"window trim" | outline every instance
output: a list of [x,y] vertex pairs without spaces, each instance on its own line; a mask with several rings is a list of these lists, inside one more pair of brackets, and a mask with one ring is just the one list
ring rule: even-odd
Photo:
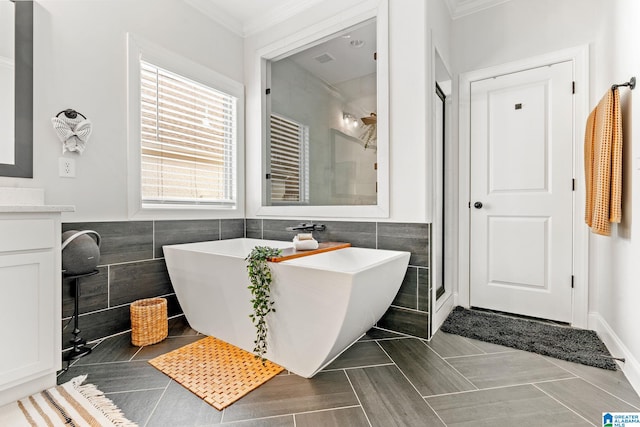
[[[157,219],[161,218],[174,219],[184,218],[188,219],[203,218],[211,218],[213,212],[218,217],[233,217],[244,216],[244,85],[207,67],[145,40],[128,32],[127,37],[127,87],[128,109],[127,113],[128,129],[128,174],[127,178],[128,190],[128,216],[132,219]],[[234,182],[235,204],[182,204],[178,205],[168,204],[149,206],[143,205],[141,192],[140,101],[140,58],[159,67],[163,68],[197,82],[236,97],[236,121],[235,172]]]

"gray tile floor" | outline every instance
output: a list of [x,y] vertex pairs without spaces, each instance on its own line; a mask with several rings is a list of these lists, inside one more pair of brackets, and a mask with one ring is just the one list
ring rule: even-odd
[[181,317],[170,320],[170,337],[158,344],[140,348],[131,346],[129,334],[108,338],[98,343],[91,354],[77,361],[57,380],[61,383],[81,374],[88,374],[87,382],[95,384],[122,409],[127,417],[143,426],[296,426],[485,426],[506,425],[529,426],[601,426],[601,412],[640,412],[640,399],[621,372],[606,371],[440,332],[429,342],[377,329],[373,329],[324,370],[309,380],[284,372],[220,412],[211,407],[147,363],[149,359],[202,338]]

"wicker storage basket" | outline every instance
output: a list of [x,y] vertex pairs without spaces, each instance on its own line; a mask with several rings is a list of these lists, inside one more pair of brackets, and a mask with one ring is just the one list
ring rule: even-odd
[[168,337],[167,300],[164,298],[148,298],[135,301],[130,307],[131,327],[131,341],[134,346],[143,346],[157,343]]

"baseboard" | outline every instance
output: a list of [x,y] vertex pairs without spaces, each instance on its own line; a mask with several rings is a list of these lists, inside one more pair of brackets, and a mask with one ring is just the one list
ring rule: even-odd
[[22,383],[19,383],[7,389],[3,389],[0,393],[0,407],[33,394],[55,386],[56,384],[56,372],[50,372],[43,375]]
[[460,300],[459,293],[457,292],[453,292],[453,303],[454,307],[460,305]]
[[640,364],[601,315],[590,311],[588,318],[589,328],[596,331],[613,356],[617,357],[624,358],[626,362],[618,362],[618,365],[624,373],[634,390],[640,395]]
[[446,298],[437,308],[434,313],[432,321],[432,337],[439,328],[445,320],[455,306],[456,294],[449,294]]

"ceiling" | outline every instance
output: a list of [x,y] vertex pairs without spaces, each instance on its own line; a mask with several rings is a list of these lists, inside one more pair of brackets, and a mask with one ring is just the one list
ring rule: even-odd
[[[324,0],[184,0],[185,2],[233,32],[243,37],[248,36],[273,26],[323,1]],[[452,19],[456,19],[509,1],[510,0],[445,0]]]
[[286,58],[294,62],[301,67],[328,84],[334,85],[346,81],[371,74],[376,72],[376,63],[373,56],[376,51],[376,24],[373,20],[363,25],[359,25],[354,28],[343,31],[330,37],[327,41],[305,49]]

